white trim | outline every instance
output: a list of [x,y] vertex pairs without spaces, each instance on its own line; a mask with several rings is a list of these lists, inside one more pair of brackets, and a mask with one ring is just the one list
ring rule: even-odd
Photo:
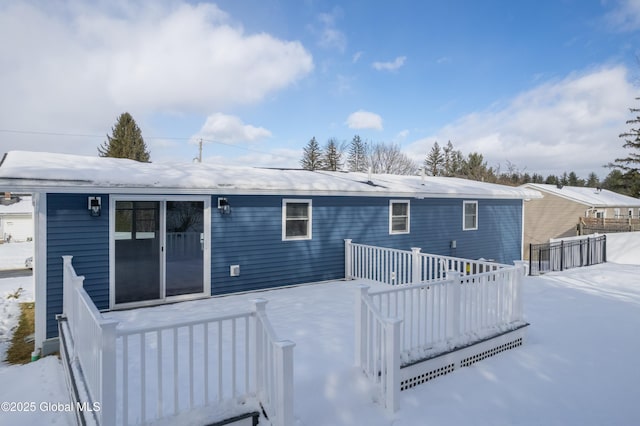
[[32,200],[34,207],[34,247],[33,276],[35,291],[35,350],[42,349],[43,342],[46,340],[47,328],[47,194],[43,193],[34,193]]
[[[281,233],[282,241],[289,241],[312,240],[313,231],[312,233],[313,228],[312,213],[313,209],[312,204],[312,199],[292,199],[288,198],[286,199],[282,199],[281,220]],[[307,235],[298,237],[287,237],[286,234],[286,207],[288,203],[308,203],[308,214]]]
[[18,182],[14,180],[0,178],[0,186],[16,192],[20,191],[25,192],[76,193],[107,193],[116,190],[121,194],[131,194],[166,195],[167,193],[183,195],[200,195],[215,196],[223,192],[225,196],[234,195],[264,195],[293,197],[294,196],[308,197],[315,196],[338,196],[371,197],[376,198],[380,197],[409,198],[435,198],[458,199],[463,198],[486,199],[508,199],[541,198],[526,194],[514,193],[510,194],[506,193],[493,194],[489,193],[472,193],[466,192],[462,193],[442,192],[438,193],[420,192],[409,190],[405,192],[399,191],[340,191],[317,189],[288,189],[284,188],[262,189],[222,187],[202,188],[156,187],[117,187],[100,184],[95,185],[88,182],[68,181],[61,181],[46,185],[39,182]]
[[[462,219],[462,231],[472,231],[478,229],[479,221],[479,217],[478,200],[463,200]],[[475,205],[475,227],[466,227],[466,205]]]
[[[392,235],[409,234],[410,232],[411,215],[410,210],[411,210],[410,205],[410,200],[404,199],[393,199],[389,201],[389,234]],[[407,204],[407,215],[406,230],[398,231],[393,231],[393,204]]]
[[[211,196],[193,195],[145,195],[109,194],[109,309],[116,309],[156,305],[180,301],[197,299],[211,296]],[[203,214],[204,249],[203,254],[203,292],[176,296],[165,296],[159,299],[139,302],[123,303],[117,304],[115,300],[115,209],[117,201],[155,201],[160,202],[160,237],[162,246],[166,246],[166,201],[200,201],[204,203]],[[160,261],[161,266],[160,277],[161,294],[165,294],[166,252],[163,248]]]

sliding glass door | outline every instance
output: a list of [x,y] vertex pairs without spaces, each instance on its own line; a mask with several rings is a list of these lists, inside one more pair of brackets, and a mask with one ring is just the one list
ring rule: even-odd
[[203,292],[204,250],[204,203],[200,201],[167,201],[166,206],[166,296],[172,296]]
[[112,305],[135,304],[150,304],[197,295],[208,294],[209,270],[207,259],[209,240],[207,234],[210,228],[209,210],[210,200],[205,198],[193,199],[186,197],[178,197],[163,199],[137,199],[124,197],[115,197],[112,206],[113,217],[112,232]]

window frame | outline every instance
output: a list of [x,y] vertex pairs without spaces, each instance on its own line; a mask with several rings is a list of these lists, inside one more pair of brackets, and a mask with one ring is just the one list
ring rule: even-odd
[[[292,241],[311,240],[313,235],[313,230],[312,209],[313,211],[312,203],[312,199],[282,199],[282,241]],[[287,236],[287,204],[308,204],[307,225],[307,231],[306,235],[302,236]]]
[[[410,200],[404,200],[399,199],[395,200],[389,200],[389,234],[393,235],[410,234],[411,212]],[[401,231],[393,230],[393,221],[394,217],[404,217],[402,216],[393,216],[393,208],[394,204],[407,204],[406,225],[406,229]]]
[[[469,231],[478,230],[479,219],[478,200],[463,200],[462,225],[462,231]],[[475,205],[474,223],[474,227],[467,227],[467,205]]]

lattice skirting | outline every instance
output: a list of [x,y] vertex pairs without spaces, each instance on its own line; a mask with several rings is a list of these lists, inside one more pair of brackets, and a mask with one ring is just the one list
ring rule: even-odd
[[456,349],[446,353],[402,367],[400,371],[401,391],[406,390],[436,378],[450,373],[459,368],[469,366],[477,362],[507,350],[522,346],[525,340],[527,324],[517,329],[481,341],[471,345]]

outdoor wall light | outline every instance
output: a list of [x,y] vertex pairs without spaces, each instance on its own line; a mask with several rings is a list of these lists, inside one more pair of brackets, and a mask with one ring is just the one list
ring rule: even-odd
[[101,197],[88,197],[88,208],[92,217],[97,217],[101,215]]
[[219,199],[218,197],[218,208],[220,213],[224,215],[225,214],[230,214],[231,211],[229,202],[228,202],[227,198],[220,197]]

